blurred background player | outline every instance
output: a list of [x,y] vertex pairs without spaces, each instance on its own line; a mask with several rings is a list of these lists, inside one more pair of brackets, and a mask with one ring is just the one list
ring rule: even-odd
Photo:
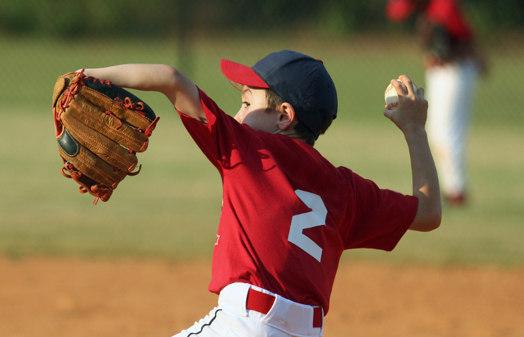
[[423,51],[423,64],[426,76],[426,96],[429,103],[427,127],[428,135],[438,169],[443,195],[448,204],[455,206],[463,205],[466,199],[466,190],[465,155],[466,135],[470,118],[470,108],[477,78],[486,68],[485,60],[475,46],[473,33],[456,0],[389,0],[386,7],[386,17],[393,22],[403,22],[413,15],[417,17],[416,34]]

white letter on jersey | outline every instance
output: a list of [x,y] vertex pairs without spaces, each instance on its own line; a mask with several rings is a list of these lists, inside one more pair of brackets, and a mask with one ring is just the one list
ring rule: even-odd
[[302,233],[304,229],[325,225],[325,221],[327,216],[327,210],[320,196],[301,190],[296,190],[295,192],[300,199],[313,211],[293,216],[291,223],[288,241],[295,244],[320,262],[322,254],[322,248],[318,246],[315,242]]

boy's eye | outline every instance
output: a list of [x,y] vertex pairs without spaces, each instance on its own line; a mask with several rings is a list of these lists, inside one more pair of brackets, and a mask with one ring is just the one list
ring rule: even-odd
[[245,105],[246,108],[250,106],[250,103],[246,101],[243,101],[242,104]]

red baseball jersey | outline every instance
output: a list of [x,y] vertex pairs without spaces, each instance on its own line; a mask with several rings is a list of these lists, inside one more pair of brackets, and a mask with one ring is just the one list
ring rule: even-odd
[[212,262],[212,279],[208,290],[218,294],[223,287],[234,282],[245,282],[268,290],[298,303],[323,306],[326,314],[329,309],[329,300],[340,257],[344,249],[359,248],[374,248],[388,251],[393,249],[414,219],[418,202],[416,198],[388,190],[381,190],[372,181],[364,179],[345,167],[335,167],[311,146],[286,136],[258,131],[239,123],[220,109],[204,92],[200,91],[201,101],[207,117],[207,124],[180,113],[183,123],[199,147],[219,171],[223,181],[223,205]]

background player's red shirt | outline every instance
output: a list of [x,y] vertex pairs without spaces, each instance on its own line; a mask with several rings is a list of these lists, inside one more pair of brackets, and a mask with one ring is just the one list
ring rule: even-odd
[[180,113],[182,120],[188,131],[209,160],[216,166],[223,179],[223,206],[213,258],[212,277],[209,290],[218,294],[222,288],[233,282],[246,282],[260,287],[299,303],[323,306],[326,314],[329,308],[329,300],[340,257],[344,249],[359,248],[393,249],[414,219],[417,208],[417,198],[386,190],[380,190],[373,182],[364,179],[343,167],[335,168],[311,146],[286,136],[253,131],[249,126],[240,124],[233,118],[225,114],[204,92],[200,91],[200,97],[207,117],[208,125]]
[[[455,0],[431,0],[425,9],[423,14],[430,22],[441,25],[454,38],[458,40],[468,40],[472,38],[472,31]],[[386,15],[391,21],[398,22],[403,21],[412,15],[415,9],[415,0],[389,0],[386,9]]]

